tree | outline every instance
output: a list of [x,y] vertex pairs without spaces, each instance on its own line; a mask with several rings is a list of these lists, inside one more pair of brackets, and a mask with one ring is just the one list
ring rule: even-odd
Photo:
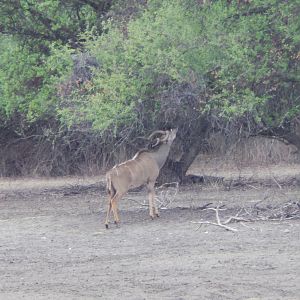
[[103,17],[110,8],[113,1],[107,0],[100,1],[88,0],[69,0],[65,1],[53,0],[42,1],[32,0],[3,0],[0,4],[0,34],[12,35],[24,40],[34,48],[38,46],[42,51],[47,52],[48,47],[48,43],[57,42],[64,44],[70,44],[73,48],[77,48],[80,44],[80,34],[87,29],[96,26],[99,31],[101,31],[101,22]]
[[[60,113],[71,122],[90,122],[95,129],[101,132],[110,131],[116,135],[125,128],[134,133],[148,131],[158,127],[180,126],[181,146],[184,155],[176,162],[169,162],[166,167],[181,180],[201,147],[210,127],[212,117],[217,117],[221,123],[237,119],[245,123],[256,125],[250,130],[255,130],[262,124],[270,127],[289,116],[299,114],[299,97],[290,88],[299,82],[299,19],[297,14],[299,10],[299,1],[290,2],[270,0],[266,1],[254,1],[236,4],[223,1],[204,3],[176,0],[178,1],[148,1],[148,7],[137,17],[121,27],[111,22],[106,23],[105,33],[98,37],[90,36],[84,47],[99,61],[100,68],[94,70],[93,79],[84,85],[85,92],[72,99],[72,108],[75,102],[78,108],[75,112],[65,107]],[[284,99],[278,96],[285,90]]]
[[[248,134],[256,134],[284,127],[288,131],[292,121],[299,113],[299,50],[300,38],[299,1],[269,0],[237,1],[188,1],[184,0],[114,1],[2,1],[0,13],[0,114],[2,119],[15,120],[18,115],[30,125],[45,124],[48,118],[52,119],[63,143],[62,132],[68,135],[71,131],[74,148],[81,148],[82,134],[101,136],[103,151],[111,151],[124,144],[130,152],[135,151],[136,136],[143,135],[157,128],[180,127],[176,147],[181,155],[171,157],[162,173],[169,179],[183,180],[187,170],[200,149],[204,147],[206,137],[214,130],[221,130],[225,123],[236,124]],[[79,57],[84,57],[83,66],[86,77],[76,79],[76,84],[69,84],[72,64],[74,74]],[[74,138],[73,132],[79,132],[80,139]]]
[[[20,45],[16,40],[6,37],[0,37],[0,114],[8,119],[15,114],[24,115],[25,120],[33,121],[40,118],[46,118],[53,114],[58,101],[57,94],[57,88],[62,79],[71,72],[71,67],[70,50],[66,47],[53,44],[49,46],[49,53],[47,54],[33,52],[26,47]],[[17,125],[15,130],[18,131]]]

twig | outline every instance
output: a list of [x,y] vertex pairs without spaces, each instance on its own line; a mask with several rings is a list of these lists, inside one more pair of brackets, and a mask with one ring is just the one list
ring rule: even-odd
[[218,226],[223,228],[227,230],[227,231],[231,231],[235,232],[239,231],[236,229],[222,224],[206,221],[200,222],[202,221],[197,222],[193,221],[190,223],[196,224],[200,224],[199,228],[198,229],[200,228],[202,224],[211,225]]
[[209,205],[214,204],[211,202],[209,203],[208,203],[204,205],[199,207],[200,210],[206,210],[204,209],[208,208]]
[[166,183],[158,187],[157,190],[162,189],[166,186],[171,187],[169,186],[175,185],[174,189],[173,187],[174,193],[171,195],[170,189],[167,189],[164,193],[163,189],[160,193],[160,196],[156,196],[155,199],[155,200],[160,203],[159,208],[163,208],[166,209],[174,200],[178,192],[179,188],[179,183],[177,182],[173,182],[169,183]]
[[248,186],[256,190],[258,190],[260,189],[250,184],[245,184]]
[[233,216],[229,217],[226,221],[223,222],[223,224],[228,224],[234,221],[237,222],[248,222],[250,221],[244,218],[239,217],[240,213],[244,210],[242,209],[240,209],[235,216]]
[[224,220],[223,224],[228,224],[234,222],[232,221],[239,222],[251,222],[251,220],[247,220],[247,219],[234,216],[231,217],[229,217],[225,222]]
[[[199,222],[192,221],[193,224],[200,224],[200,228],[202,224],[218,226],[223,228],[228,231],[230,231],[237,232],[238,230],[229,226],[222,224],[222,223],[219,216],[220,204],[219,202],[216,208],[208,208],[204,210],[211,210],[215,211],[217,222],[218,223],[206,221],[197,221]],[[220,209],[223,210],[227,210],[225,209]]]
[[272,176],[273,181],[276,183],[280,190],[282,189],[282,187],[278,182],[274,176]]
[[134,199],[126,198],[126,200],[132,201],[138,204],[142,207],[149,207],[149,205],[145,203],[145,200],[144,203],[141,202]]
[[240,224],[245,227],[248,228],[252,229],[253,230],[257,230],[254,228],[249,226],[242,222]]
[[175,185],[175,188],[178,188],[179,184],[178,182],[171,182],[169,183],[165,183],[156,188],[158,190],[164,188],[165,186],[169,187],[173,185]]

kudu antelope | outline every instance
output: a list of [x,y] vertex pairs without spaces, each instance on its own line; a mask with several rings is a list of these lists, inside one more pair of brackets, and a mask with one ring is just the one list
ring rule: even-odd
[[130,188],[135,188],[146,184],[149,195],[149,213],[151,218],[153,219],[154,215],[159,216],[158,210],[155,201],[155,193],[154,186],[160,170],[164,164],[168,156],[172,144],[176,136],[177,129],[163,131],[159,130],[152,133],[148,139],[153,139],[154,143],[151,150],[144,149],[136,153],[133,158],[115,166],[106,173],[107,191],[109,196],[108,203],[108,208],[105,223],[106,229],[108,227],[110,212],[113,211],[114,221],[117,226],[119,222],[117,203]]

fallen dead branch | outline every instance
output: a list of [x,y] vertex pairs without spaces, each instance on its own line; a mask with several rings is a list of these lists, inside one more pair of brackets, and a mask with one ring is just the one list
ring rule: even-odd
[[243,209],[239,210],[239,212],[234,216],[229,217],[226,221],[223,222],[223,224],[227,224],[235,222],[248,222],[250,221],[242,217],[239,217],[239,216],[242,211],[242,210]]
[[38,193],[45,194],[52,194],[52,195],[56,194],[64,196],[71,196],[80,194],[91,193],[99,193],[99,191],[105,191],[105,184],[101,182],[98,183],[85,185],[81,184],[74,184],[65,186],[58,188],[47,188],[40,192]]
[[287,201],[281,204],[273,206],[269,205],[264,207],[258,206],[262,201],[256,203],[253,207],[248,208],[244,208],[244,215],[251,221],[272,221],[276,220],[280,221],[296,219],[300,218],[300,201]]
[[238,232],[237,231],[239,230],[224,224],[227,224],[231,222],[235,219],[237,222],[238,214],[236,216],[232,217],[229,218],[229,219],[222,223],[219,216],[219,211],[222,210],[227,210],[223,208],[220,208],[220,203],[219,203],[216,208],[207,208],[203,210],[211,210],[215,212],[217,223],[208,221],[204,221],[192,222],[194,224],[199,224],[201,225],[197,228],[199,229],[202,225],[212,225],[221,227],[228,231]]
[[[155,199],[158,203],[160,209],[167,209],[170,204],[172,204],[179,190],[179,183],[177,182],[173,182],[169,183],[166,183],[156,188]],[[145,198],[143,201],[139,201],[134,199],[129,198],[125,198],[138,204],[141,208],[143,207],[147,207],[149,206],[147,201]]]
[[223,207],[225,206],[220,206],[220,202],[216,208],[206,208],[203,210],[211,210],[215,212],[216,222],[206,221],[192,221],[193,224],[199,224],[198,230],[202,225],[209,225],[218,226],[226,230],[235,232],[239,231],[237,229],[227,225],[230,224],[239,222],[243,226],[250,229],[254,230],[256,229],[245,224],[246,223],[260,221],[277,221],[281,222],[287,220],[300,219],[300,201],[288,201],[279,205],[272,206],[268,205],[265,207],[261,207],[257,205],[261,203],[266,199],[257,202],[252,207],[248,208],[243,208],[238,211],[236,215],[228,217],[225,221],[221,221],[219,214],[219,211],[224,211],[227,209]]
[[272,174],[272,179],[278,187],[280,189],[282,189],[282,187],[273,175]]
[[283,190],[284,187],[295,186],[299,186],[300,184],[300,179],[298,175],[277,179],[272,175],[271,174],[270,178],[259,179],[243,177],[241,176],[236,179],[231,179],[223,182],[223,184],[225,188],[225,190],[229,191],[233,189],[249,188],[258,190],[262,188],[269,187],[276,187],[280,190]]
[[198,207],[198,209],[203,210],[207,208],[209,208],[207,207],[214,203],[211,202],[209,203],[208,203],[202,206]]
[[173,182],[169,183],[166,183],[160,186],[156,189],[157,193],[155,194],[157,195],[155,198],[156,200],[159,204],[159,208],[162,209],[167,209],[169,205],[173,202],[179,190],[179,183],[177,182]]

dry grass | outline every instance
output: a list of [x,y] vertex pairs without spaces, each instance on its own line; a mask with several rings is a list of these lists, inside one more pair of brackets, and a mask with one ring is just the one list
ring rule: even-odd
[[241,167],[233,163],[231,164],[216,160],[212,161],[200,161],[198,160],[193,163],[188,172],[189,174],[214,176],[218,176],[223,177],[227,179],[235,179],[240,177],[257,179],[258,180],[271,178],[275,176],[277,178],[285,178],[292,177],[300,175],[300,164],[280,164],[256,166],[247,166]]
[[[261,166],[251,166],[240,168],[233,164],[232,165],[219,163],[219,164],[215,161],[201,161],[197,160],[192,165],[189,171],[190,174],[214,176],[219,176],[223,177],[227,180],[242,178],[259,180],[268,179],[284,180],[293,177],[298,178],[300,175],[300,164],[285,164]],[[0,192],[19,191],[28,191],[33,190],[37,191],[47,189],[56,189],[68,187],[81,186],[83,187],[101,183],[104,184],[105,179],[103,175],[98,176],[80,177],[75,176],[73,177],[59,177],[55,178],[35,177],[13,178],[0,178]]]
[[0,192],[14,191],[31,190],[37,190],[53,188],[61,188],[71,186],[84,186],[98,183],[105,180],[103,176],[85,177],[77,177],[68,177],[46,178],[38,178],[40,177],[34,178],[4,178],[0,179]]
[[[189,169],[188,174],[215,176],[223,177],[228,180],[242,178],[259,180],[266,179],[284,180],[286,178],[299,178],[300,172],[299,155],[295,153],[294,147],[286,145],[281,142],[264,138],[256,138],[245,140],[233,145],[227,149],[224,139],[220,136],[216,136],[210,141],[212,146],[211,154],[200,154],[196,159]],[[78,177],[79,176],[51,177],[0,178],[0,192],[10,191],[31,190],[31,189],[38,190],[48,188],[58,188],[72,186],[86,186],[104,181],[104,176],[101,174],[96,176]]]
[[258,166],[268,164],[278,164],[283,163],[292,164],[300,162],[300,156],[295,146],[286,144],[278,140],[262,137],[251,137],[247,139],[242,139],[236,142],[231,142],[227,140],[221,134],[214,134],[208,142],[210,146],[209,158],[222,159],[222,162],[232,164],[233,162],[242,166],[251,166],[255,165]]
[[246,140],[242,140],[231,145],[227,145],[225,139],[220,135],[216,135],[210,140],[211,150],[209,154],[200,154],[195,160],[189,169],[188,173],[197,175],[220,176],[229,179],[233,179],[241,177],[249,178],[253,178],[258,180],[271,178],[275,176],[279,178],[292,177],[300,175],[300,157],[294,146],[287,145],[279,141],[261,137],[250,138]]

